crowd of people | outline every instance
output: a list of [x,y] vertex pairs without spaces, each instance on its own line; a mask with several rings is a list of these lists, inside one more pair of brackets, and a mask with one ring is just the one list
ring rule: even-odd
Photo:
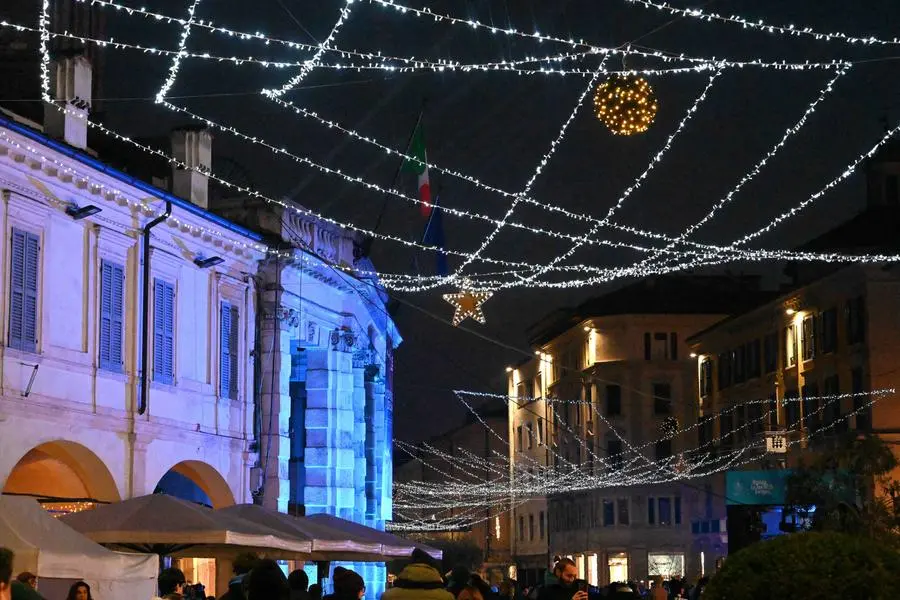
[[[462,567],[454,568],[445,579],[436,561],[426,553],[417,549],[392,586],[382,595],[382,600],[686,600],[700,600],[708,578],[702,578],[692,587],[683,579],[674,578],[666,583],[658,577],[649,589],[633,582],[613,583],[602,589],[593,588],[578,578],[577,566],[571,559],[560,558],[540,585],[520,591],[514,580],[507,580],[498,586],[491,586],[484,579]],[[306,572],[298,569],[286,576],[276,561],[249,554],[237,557],[233,564],[234,575],[227,590],[218,600],[361,600],[366,594],[365,582],[357,572],[338,566],[332,573],[333,594],[323,595],[321,584],[310,584]],[[24,571],[13,578],[13,551],[0,547],[0,600],[44,600],[37,590],[37,575]],[[152,600],[216,600],[211,596],[206,596],[204,585],[188,583],[183,572],[175,567],[160,571],[157,581],[159,595]],[[70,587],[66,600],[94,600],[88,583],[79,580]]]

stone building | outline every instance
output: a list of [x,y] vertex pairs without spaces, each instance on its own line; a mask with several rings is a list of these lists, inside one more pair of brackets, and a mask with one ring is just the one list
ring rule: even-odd
[[[652,465],[692,448],[694,439],[685,432],[670,437],[665,432],[685,429],[697,421],[696,365],[685,342],[690,336],[727,316],[724,307],[741,305],[758,292],[757,280],[748,278],[688,276],[652,278],[592,300],[570,311],[554,314],[530,329],[535,358],[509,369],[510,420],[510,458],[515,468],[536,471],[578,469],[587,474],[613,473],[636,460]],[[513,553],[521,580],[535,583],[555,555],[574,557],[581,576],[594,586],[627,579],[644,580],[653,575],[678,576],[700,570],[692,556],[691,520],[703,516],[703,481],[643,484],[636,474],[618,485],[530,498],[513,511]]]
[[[786,271],[793,280],[776,296],[696,334],[688,341],[697,358],[697,400],[702,416],[697,430],[700,444],[716,439],[716,446],[726,449],[754,443],[763,445],[765,432],[784,432],[789,450],[739,467],[756,473],[762,482],[767,471],[790,466],[799,454],[829,446],[841,434],[855,431],[877,433],[896,448],[900,426],[900,410],[893,395],[869,396],[869,392],[899,387],[897,339],[900,334],[896,305],[900,292],[900,270],[894,265],[791,264]],[[900,198],[897,191],[900,174],[900,143],[889,144],[869,162],[867,172],[868,192],[866,209],[846,222],[803,245],[800,250],[854,254],[896,254],[899,247],[896,234],[900,227]],[[733,492],[727,489],[724,474],[716,478],[715,517],[728,519],[729,539],[737,549],[749,542],[747,515],[742,506],[727,506]],[[765,519],[763,536],[779,533],[778,518]]]
[[[474,467],[468,457],[476,457],[487,463],[506,468],[500,461],[506,456],[507,446],[495,434],[503,435],[507,428],[507,407],[493,410],[480,410],[478,419],[472,414],[464,424],[427,441],[427,445],[436,452],[420,451],[420,454],[398,464],[395,468],[395,481],[406,483],[423,482],[437,484],[444,482],[482,484],[498,479],[497,470]],[[451,521],[457,516],[467,524],[461,527],[409,530],[403,526],[405,520],[427,524],[433,511],[426,509],[403,508],[395,516],[395,524],[401,529],[398,533],[426,539],[439,539],[471,542],[480,548],[484,556],[483,571],[486,579],[498,585],[509,574],[510,558],[509,520],[507,516],[508,506],[487,506],[474,513],[471,507],[440,511],[441,518]],[[444,453],[452,459],[442,458],[438,453]]]
[[[385,307],[385,297],[367,260],[354,257],[356,240],[348,233],[299,214],[268,213],[261,222],[235,210],[236,203],[214,195],[202,170],[210,168],[212,138],[206,130],[191,128],[174,131],[168,153],[191,169],[175,169],[147,158],[123,171],[100,159],[110,156],[117,165],[133,152],[106,147],[103,156],[87,146],[86,118],[91,110],[91,65],[83,56],[69,56],[50,63],[56,106],[49,104],[42,124],[0,108],[0,323],[0,490],[41,499],[49,511],[65,512],[161,491],[216,507],[252,501],[293,513],[327,512],[381,529],[391,514],[392,354],[401,339]],[[193,561],[186,565],[189,576],[221,594],[231,572],[227,561]],[[385,587],[383,567],[361,566],[372,599]],[[257,217],[270,208],[253,207]]]

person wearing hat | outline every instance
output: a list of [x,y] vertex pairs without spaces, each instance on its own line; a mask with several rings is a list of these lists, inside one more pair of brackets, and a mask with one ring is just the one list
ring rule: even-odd
[[393,587],[382,595],[382,600],[454,600],[454,596],[444,588],[445,584],[434,560],[425,552],[417,548],[412,552],[411,561],[401,572]]

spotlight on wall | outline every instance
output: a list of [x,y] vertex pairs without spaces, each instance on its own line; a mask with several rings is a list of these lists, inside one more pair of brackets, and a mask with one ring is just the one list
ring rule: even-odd
[[795,314],[796,313],[796,309],[792,308],[787,308],[785,311],[786,315],[791,316]]
[[80,220],[98,213],[103,209],[95,205],[87,205],[79,208],[76,204],[69,204],[65,210],[66,214],[75,220]]
[[697,353],[693,352],[691,352],[689,356],[693,359],[693,358],[697,358]]
[[583,330],[586,332],[590,332],[592,329],[592,327],[586,325],[586,326],[583,327]]
[[509,373],[513,371],[513,368],[511,366],[507,366],[506,368],[506,372]]
[[197,266],[202,269],[208,268],[222,263],[225,260],[221,257],[217,256],[213,256],[206,258],[195,258],[193,262]]

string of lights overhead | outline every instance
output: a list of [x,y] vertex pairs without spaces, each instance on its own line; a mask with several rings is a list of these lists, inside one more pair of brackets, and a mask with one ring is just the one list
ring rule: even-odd
[[797,37],[810,37],[816,40],[827,41],[840,41],[852,44],[873,46],[878,45],[900,45],[900,38],[890,38],[884,39],[873,36],[860,36],[837,32],[822,32],[810,27],[798,27],[792,24],[786,25],[779,25],[769,24],[759,19],[752,20],[736,15],[726,16],[698,8],[679,8],[664,2],[657,2],[653,0],[624,0],[627,2],[662,11],[672,15],[710,22],[716,21],[740,25],[742,28]]

